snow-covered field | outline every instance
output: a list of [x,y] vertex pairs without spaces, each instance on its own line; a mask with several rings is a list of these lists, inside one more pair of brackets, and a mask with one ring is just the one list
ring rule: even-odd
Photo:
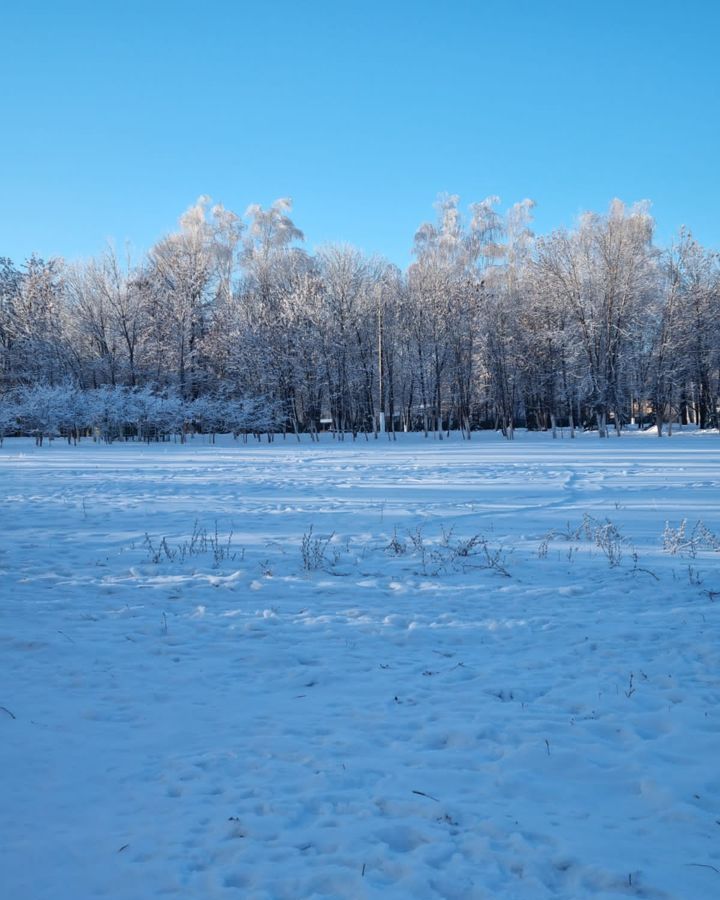
[[8,440],[0,451],[0,895],[9,900],[203,898],[689,898],[720,896],[720,437],[683,432],[663,441],[649,435],[557,440],[520,433],[512,444],[491,433],[439,442],[408,435],[397,441],[247,444],[196,438],[191,444],[34,447],[30,440]]

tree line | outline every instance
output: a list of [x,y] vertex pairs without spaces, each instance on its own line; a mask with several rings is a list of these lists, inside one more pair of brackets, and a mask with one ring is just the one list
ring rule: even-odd
[[720,267],[717,253],[701,246],[683,229],[669,248],[657,246],[648,205],[613,202],[606,213],[584,213],[575,226],[538,238],[531,232],[533,201],[524,200],[501,213],[496,196],[471,205],[464,216],[455,195],[438,200],[436,221],[421,225],[414,237],[413,262],[406,270],[342,244],[307,252],[287,199],[265,208],[253,204],[242,217],[202,197],[181,216],[177,231],[161,239],[136,263],[110,248],[99,257],[79,264],[33,256],[21,266],[0,258],[0,433],[79,436],[93,429],[106,437],[157,437],[190,431],[314,435],[326,428],[339,436],[417,430],[429,435],[494,427],[511,439],[517,426],[546,430],[592,428],[602,437],[628,423],[656,426],[660,435],[675,422],[718,428],[720,404]]

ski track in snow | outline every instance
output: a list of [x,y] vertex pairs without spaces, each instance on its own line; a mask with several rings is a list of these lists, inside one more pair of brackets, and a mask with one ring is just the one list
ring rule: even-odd
[[[5,527],[0,545],[0,824],[0,896],[15,900],[183,898],[659,898],[720,898],[720,595],[720,553],[707,546],[663,553],[663,528],[699,520],[720,535],[720,439],[685,431],[662,441],[640,433],[603,441],[585,435],[573,441],[520,433],[512,444],[491,433],[438,442],[411,435],[388,441],[251,444],[196,439],[187,445],[35,446],[15,438],[0,449],[0,510]],[[212,550],[153,562],[144,537],[171,550],[190,539],[195,524],[230,544],[235,557],[214,563]],[[586,513],[596,525],[610,519],[624,537],[618,566],[579,529]],[[511,576],[488,567],[474,546],[465,555],[449,550],[481,533]],[[302,535],[326,558],[316,570],[303,568]]]

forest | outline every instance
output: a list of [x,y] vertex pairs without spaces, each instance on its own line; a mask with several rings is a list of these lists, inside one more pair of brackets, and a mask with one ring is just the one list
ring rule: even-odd
[[612,201],[606,213],[584,213],[573,227],[538,237],[532,231],[533,202],[527,199],[501,211],[497,196],[470,205],[465,215],[456,195],[438,199],[436,221],[422,224],[414,236],[413,261],[406,270],[341,243],[306,252],[288,200],[250,206],[242,217],[203,196],[181,216],[177,231],[162,238],[138,262],[111,246],[99,257],[78,263],[33,256],[21,265],[0,257],[0,435],[33,434],[39,444],[48,437],[155,440],[197,432],[243,435],[310,434],[331,431],[338,437],[417,431],[438,436],[455,429],[468,438],[475,429],[497,429],[510,440],[518,427],[547,431],[593,429],[602,438],[630,423],[668,434],[676,422],[717,429],[720,404],[720,268],[717,252],[700,246],[684,228],[667,248],[656,245],[649,204]]

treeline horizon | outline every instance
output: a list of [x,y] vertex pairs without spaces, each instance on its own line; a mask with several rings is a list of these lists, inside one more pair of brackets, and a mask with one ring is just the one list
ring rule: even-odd
[[353,433],[422,431],[427,434],[495,427],[510,439],[518,426],[541,430],[592,428],[602,437],[630,422],[657,426],[659,436],[673,421],[716,429],[720,424],[720,264],[717,252],[700,246],[684,228],[669,247],[658,247],[648,204],[612,202],[607,212],[582,214],[575,226],[537,238],[532,231],[533,201],[523,200],[502,213],[496,196],[471,205],[463,216],[457,196],[440,197],[435,222],[422,224],[414,236],[413,261],[406,270],[340,243],[307,253],[287,199],[265,208],[252,204],[242,217],[202,197],[181,216],[178,230],[159,240],[137,263],[120,257],[114,248],[84,263],[32,257],[20,266],[0,256],[0,433],[79,436],[99,427],[106,438],[159,436],[190,431],[249,433]]

